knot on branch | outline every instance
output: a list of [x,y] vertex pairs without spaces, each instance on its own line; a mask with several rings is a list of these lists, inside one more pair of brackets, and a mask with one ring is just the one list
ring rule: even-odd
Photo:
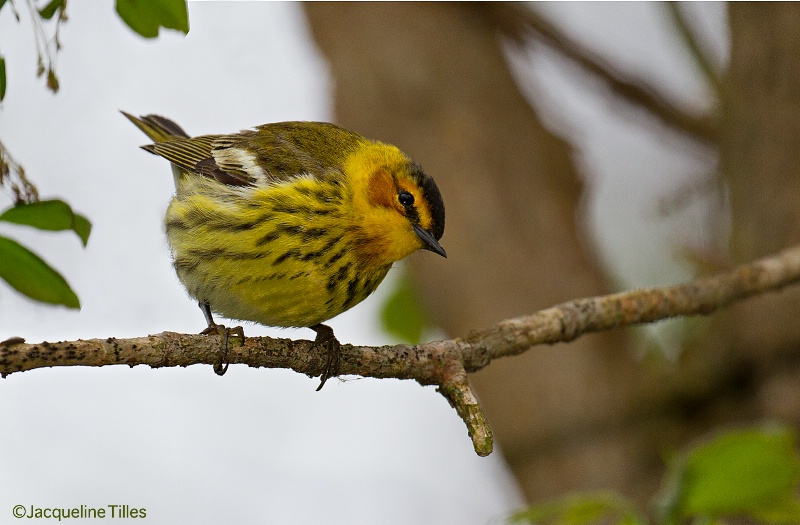
[[567,342],[575,339],[583,333],[586,323],[586,319],[591,317],[593,313],[593,306],[591,302],[578,300],[574,300],[563,305],[561,310],[559,319],[560,325],[560,342]]

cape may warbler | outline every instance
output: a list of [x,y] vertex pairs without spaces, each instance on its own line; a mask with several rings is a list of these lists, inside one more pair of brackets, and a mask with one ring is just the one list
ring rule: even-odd
[[359,303],[378,287],[393,263],[422,248],[447,256],[438,241],[443,236],[445,217],[443,201],[434,180],[395,146],[374,141],[330,123],[288,122],[267,124],[233,134],[190,137],[175,122],[153,114],[139,118],[122,112],[155,143],[142,148],[172,162],[176,191],[165,216],[166,233],[172,252],[174,269],[190,295],[199,301],[209,327],[203,332],[223,334],[223,356],[216,373],[223,374],[228,335],[233,332],[243,339],[242,327],[231,330],[213,322],[212,311],[225,317],[279,327],[307,327],[317,331],[316,344],[327,347],[328,359],[319,389],[337,371],[339,344],[330,328],[322,323]]

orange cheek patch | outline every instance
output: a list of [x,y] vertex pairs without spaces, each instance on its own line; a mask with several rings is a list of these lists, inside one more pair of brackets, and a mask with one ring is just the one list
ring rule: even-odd
[[390,174],[385,170],[382,169],[375,172],[370,178],[368,184],[367,194],[369,202],[377,206],[381,206],[389,208],[397,208],[395,196],[396,192],[394,182]]

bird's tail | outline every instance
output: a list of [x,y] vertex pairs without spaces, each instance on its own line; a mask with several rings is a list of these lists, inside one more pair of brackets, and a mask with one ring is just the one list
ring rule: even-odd
[[155,142],[164,142],[178,138],[189,138],[189,135],[176,123],[164,117],[157,115],[149,115],[138,118],[124,111],[120,112],[126,117],[150,138]]

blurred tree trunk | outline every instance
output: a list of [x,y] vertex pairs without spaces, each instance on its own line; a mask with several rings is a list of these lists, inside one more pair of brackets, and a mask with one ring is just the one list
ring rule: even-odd
[[[329,61],[335,81],[336,122],[370,137],[396,144],[437,180],[446,204],[447,224],[443,242],[449,256],[447,260],[419,255],[412,259],[420,294],[436,321],[454,336],[576,297],[605,293],[603,277],[580,235],[576,217],[583,191],[568,144],[548,131],[517,89],[504,58],[493,8],[484,4],[440,3],[311,3],[305,5],[315,40]],[[725,341],[698,348],[682,357],[681,367],[656,366],[631,359],[625,334],[617,332],[585,337],[567,345],[538,348],[519,357],[498,361],[470,377],[486,410],[501,450],[530,500],[561,495],[570,490],[604,488],[617,489],[642,501],[654,494],[663,469],[662,452],[720,422],[756,416],[765,412],[739,391],[743,359],[730,360]],[[795,172],[800,148],[782,152],[790,157],[765,169],[757,159],[778,153],[767,150],[749,158],[752,148],[787,146],[790,139],[769,127],[760,105],[747,103],[749,84],[766,78],[738,78],[734,63],[725,104],[739,108],[728,115],[722,156],[735,154],[740,173],[761,172],[766,177],[780,177],[782,193],[800,184]],[[740,47],[751,46],[752,60],[771,64],[776,52],[797,73],[798,47],[779,40],[783,37],[748,21],[749,14],[733,16],[734,62],[739,60]],[[785,246],[790,238],[770,232],[775,242],[749,251],[733,241],[742,260]],[[797,235],[797,221],[787,224],[785,215],[775,213],[773,227]],[[789,195],[773,196],[788,206],[794,203],[793,219],[800,213],[800,190]],[[749,126],[761,125],[763,142],[748,143]],[[791,116],[774,114],[780,122],[797,126],[800,118],[793,106]],[[740,321],[737,331],[745,336],[751,320]],[[800,91],[794,83],[784,94],[784,101]],[[790,80],[773,72],[767,84]],[[733,12],[764,9],[737,4]],[[732,192],[754,193],[731,183]],[[737,215],[737,223],[754,219]],[[791,145],[800,138],[794,128]],[[790,33],[787,19],[780,26]],[[740,74],[753,74],[751,65]],[[763,105],[771,104],[765,91]]]
[[[728,9],[732,36],[731,63],[723,94],[722,106],[724,118],[720,151],[722,173],[729,186],[732,215],[731,257],[734,264],[760,257],[800,242],[800,4],[776,3],[758,4],[733,2]],[[800,425],[800,324],[797,320],[800,312],[800,290],[795,287],[779,293],[745,302],[717,317],[712,337],[737,360],[746,363],[758,384],[755,400],[760,415],[785,418]]]

